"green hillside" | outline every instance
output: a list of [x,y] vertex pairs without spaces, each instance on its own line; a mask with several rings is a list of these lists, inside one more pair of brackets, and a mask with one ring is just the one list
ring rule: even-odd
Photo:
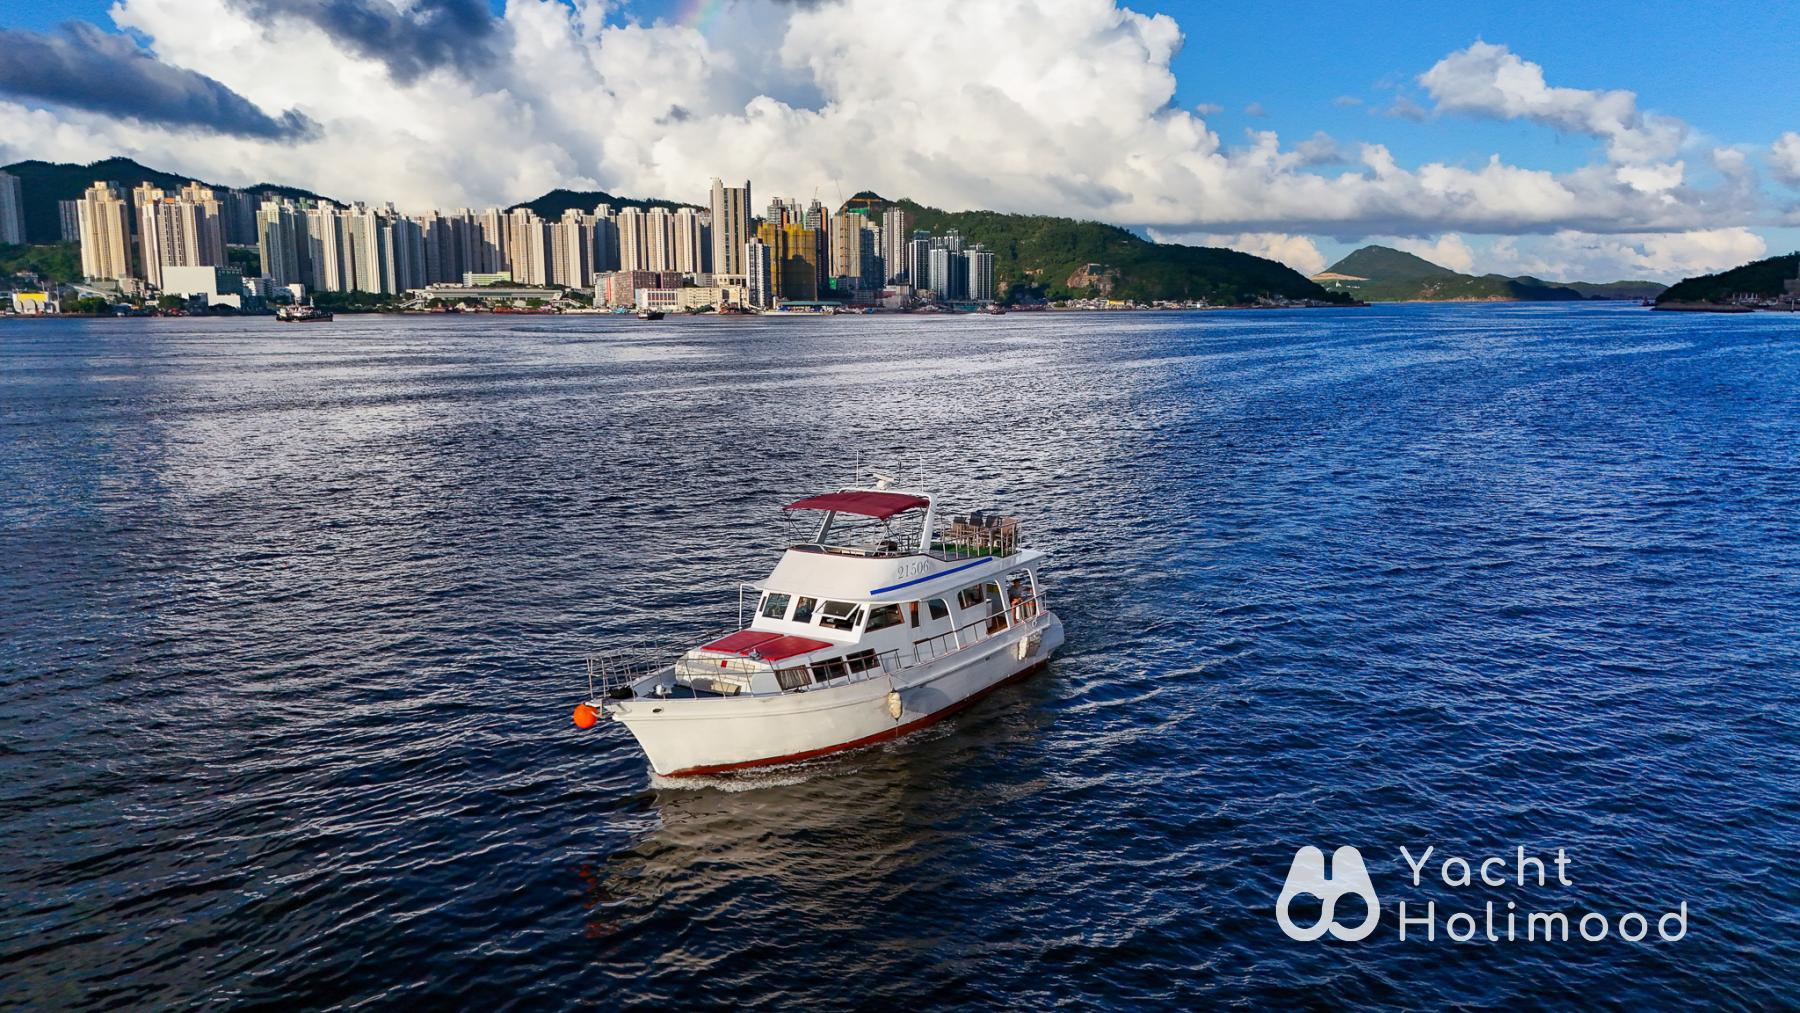
[[1355,251],[1314,278],[1327,288],[1352,294],[1367,301],[1577,301],[1585,299],[1634,299],[1657,295],[1663,287],[1654,282],[1558,283],[1527,276],[1511,277],[1494,274],[1475,276],[1453,271],[1409,253],[1382,246],[1368,246]]
[[1783,294],[1785,282],[1800,276],[1800,252],[1758,261],[1727,271],[1684,280],[1669,288],[1656,298],[1658,303],[1686,303],[1725,302],[1735,295],[1746,294],[1773,297]]
[[1349,275],[1380,283],[1415,281],[1423,282],[1466,277],[1410,253],[1382,246],[1367,246],[1353,252],[1328,269],[1328,273]]
[[645,209],[656,207],[675,209],[699,206],[661,199],[641,199],[616,196],[602,191],[575,191],[559,188],[551,191],[533,200],[513,205],[506,210],[529,209],[541,218],[548,219],[560,218],[565,211],[573,209],[591,213],[598,205],[610,205],[616,208],[632,207]]
[[896,204],[913,212],[917,228],[940,233],[957,229],[968,244],[981,243],[995,253],[996,294],[1010,301],[1029,296],[1055,299],[1103,296],[1121,300],[1204,299],[1217,304],[1247,303],[1261,296],[1351,302],[1349,296],[1335,296],[1293,270],[1275,262],[1232,250],[1153,243],[1116,226],[1064,218],[979,211],[949,212],[902,200]]
[[78,243],[56,243],[28,246],[14,245],[0,245],[0,280],[9,279],[18,274],[36,275],[51,282],[73,282],[81,280],[81,261]]
[[[0,168],[19,178],[27,241],[34,244],[55,243],[61,240],[58,201],[80,198],[85,190],[96,181],[116,182],[128,189],[146,182],[170,191],[196,179],[192,176],[171,173],[144,166],[129,158],[115,157],[84,165],[27,160]],[[319,200],[326,200],[306,190],[268,183],[260,183],[250,187],[234,188],[261,194]],[[225,189],[222,185],[207,183],[215,189]]]

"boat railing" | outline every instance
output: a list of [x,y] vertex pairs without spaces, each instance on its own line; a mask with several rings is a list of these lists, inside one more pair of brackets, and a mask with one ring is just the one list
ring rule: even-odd
[[1031,622],[1045,613],[1044,593],[1040,591],[1030,596],[1012,599],[1004,609],[993,612],[945,632],[913,641],[913,665],[932,662],[983,642],[1015,626]]
[[[753,678],[760,674],[773,673],[781,693],[852,684],[876,677],[896,675],[904,668],[901,650],[854,650],[816,661],[786,664],[755,657],[694,650],[690,644],[638,645],[587,655],[589,700],[611,697],[662,670],[673,668],[674,684],[707,695],[695,697],[701,699],[774,694],[753,692]],[[708,637],[700,642],[710,644],[729,633]]]
[[[612,695],[617,689],[626,688],[659,671],[676,664],[691,648],[691,641],[644,641],[586,655],[590,700]],[[711,642],[718,637],[713,637],[699,642]]]

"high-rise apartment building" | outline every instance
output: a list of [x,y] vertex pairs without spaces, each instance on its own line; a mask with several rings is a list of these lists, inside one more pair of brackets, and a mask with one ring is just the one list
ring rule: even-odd
[[83,276],[93,280],[113,280],[135,277],[131,269],[131,231],[129,207],[122,189],[116,183],[94,182],[78,204],[78,214]]
[[0,171],[0,244],[20,245],[25,243],[24,213],[21,183],[17,176]]
[[133,192],[138,218],[139,249],[145,280],[154,287],[162,288],[164,267],[210,267],[226,265],[225,245],[220,205],[212,190],[191,181],[173,197],[148,184],[139,185]]
[[306,210],[307,248],[305,258],[309,272],[306,284],[314,290],[341,292],[353,290],[355,274],[354,262],[344,214],[335,205],[321,204]]
[[749,306],[766,309],[773,306],[774,290],[772,286],[770,247],[760,238],[751,238],[746,243],[742,262],[745,269],[746,300]]
[[770,264],[769,290],[772,297],[784,301],[817,301],[823,288],[825,265],[823,244],[816,230],[793,224],[781,226],[765,223],[758,229],[758,239],[768,248]]
[[597,275],[620,270],[620,243],[617,219],[613,208],[609,205],[596,206],[593,217],[594,235],[594,257],[593,274]]
[[488,208],[481,212],[478,218],[479,240],[479,262],[469,267],[473,273],[502,273],[510,270],[510,249],[509,220],[507,213],[497,208]]
[[687,274],[711,273],[713,256],[702,211],[692,208],[681,208],[671,215],[670,235],[672,240],[672,260],[671,269]]
[[629,272],[650,270],[649,219],[643,208],[628,207],[619,211],[616,219],[619,248],[619,272]]
[[256,236],[263,276],[276,286],[299,284],[313,286],[306,258],[309,249],[307,219],[304,210],[290,200],[270,200],[263,202],[255,217]]
[[861,249],[863,234],[864,217],[860,214],[841,212],[830,217],[829,230],[829,275],[833,278],[848,278],[854,282],[860,278],[862,263]]
[[911,241],[914,222],[913,212],[900,208],[890,208],[882,215],[882,253],[887,281],[902,280],[907,271],[907,244]]
[[224,241],[228,244],[246,245],[259,243],[257,219],[263,200],[259,194],[230,188],[217,191]]
[[79,243],[81,235],[79,209],[82,201],[77,200],[62,200],[58,202],[59,220],[59,235],[61,241]]
[[720,177],[711,180],[711,273],[734,278],[747,274],[744,258],[752,226],[750,181],[746,180],[742,187],[725,187]]
[[904,268],[908,283],[919,289],[930,288],[930,254],[932,247],[928,234],[916,233],[915,237],[906,244]]
[[995,275],[995,255],[979,243],[963,254],[966,260],[967,298],[974,301],[989,302],[996,300],[994,273]]

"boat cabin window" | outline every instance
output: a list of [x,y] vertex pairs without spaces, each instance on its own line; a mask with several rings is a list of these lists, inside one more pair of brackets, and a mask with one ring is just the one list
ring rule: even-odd
[[959,608],[966,610],[975,608],[982,602],[984,595],[981,585],[974,585],[960,590],[957,595]]
[[871,632],[899,625],[902,621],[902,610],[900,605],[896,603],[875,606],[870,612],[866,631]]
[[942,599],[932,599],[927,602],[930,618],[934,620],[939,620],[947,618],[949,614],[949,609],[947,603]]
[[793,614],[792,621],[799,623],[811,623],[816,605],[816,599],[809,597],[800,597],[797,602]]
[[781,619],[786,615],[791,597],[788,593],[769,593],[764,596],[761,613],[764,618]]
[[871,649],[857,652],[847,655],[844,660],[850,672],[862,672],[874,668],[879,664],[875,651]]
[[844,676],[848,673],[843,657],[827,659],[814,663],[812,667],[814,681],[822,683]]
[[920,603],[916,601],[908,603],[908,611],[910,619],[910,624],[912,628],[916,629],[921,625],[920,610]]
[[861,619],[862,609],[853,603],[834,601],[828,601],[823,604],[820,626],[847,631],[855,629]]

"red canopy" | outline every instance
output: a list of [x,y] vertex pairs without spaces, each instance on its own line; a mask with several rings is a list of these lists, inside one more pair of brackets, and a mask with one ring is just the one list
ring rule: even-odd
[[903,493],[880,491],[841,491],[811,497],[788,504],[784,509],[822,510],[843,512],[884,519],[906,510],[929,506],[929,500],[924,497]]
[[701,650],[732,654],[747,657],[753,654],[763,660],[773,662],[833,646],[828,642],[802,637],[755,630],[741,630],[703,646]]

